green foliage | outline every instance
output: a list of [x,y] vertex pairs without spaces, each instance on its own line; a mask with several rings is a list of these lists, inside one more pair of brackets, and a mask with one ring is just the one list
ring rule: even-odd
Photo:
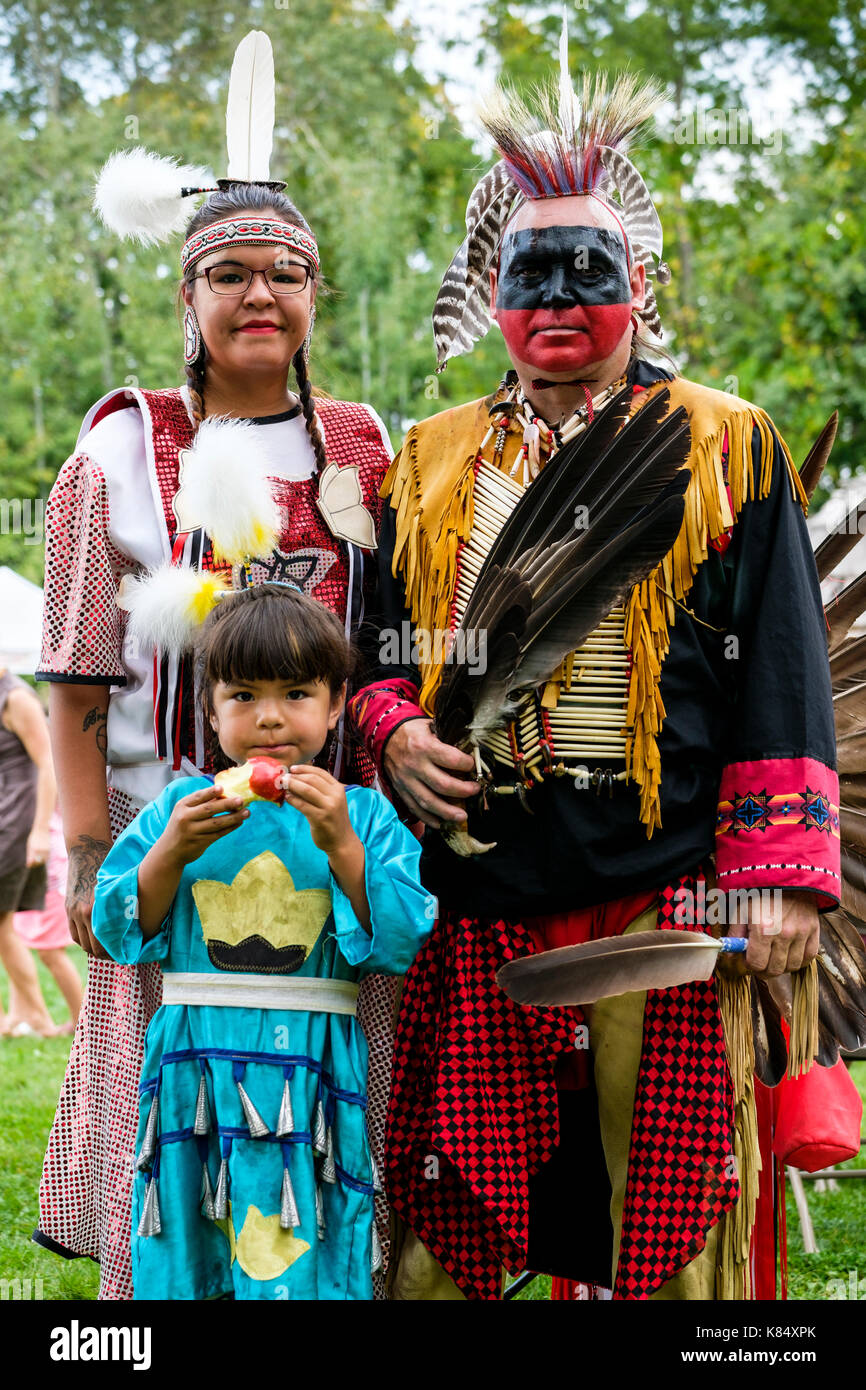
[[[0,431],[0,492],[4,498],[44,499],[89,406],[107,390],[128,383],[157,388],[183,380],[176,305],[177,244],[142,251],[104,232],[89,209],[93,178],[111,150],[138,144],[222,171],[226,77],[236,42],[253,26],[269,31],[276,56],[278,120],[272,166],[317,232],[329,294],[321,296],[311,364],[314,382],[334,395],[371,400],[398,440],[409,421],[492,390],[508,363],[498,330],[436,377],[429,317],[442,272],[464,234],[464,203],[487,158],[473,147],[455,119],[442,84],[422,78],[414,65],[415,31],[388,0],[260,0],[203,10],[198,1],[0,0],[0,166],[4,170],[3,235],[5,266],[0,352],[5,369]],[[832,469],[858,469],[866,431],[863,259],[864,120],[858,96],[866,79],[856,45],[859,20],[845,0],[822,0],[806,12],[776,2],[756,8],[733,0],[720,11],[705,0],[610,0],[570,4],[572,68],[626,68],[659,78],[669,99],[637,160],[660,206],[673,281],[658,294],[667,339],[686,374],[756,400],[773,414],[798,460],[834,406],[843,410]],[[739,59],[758,37],[764,70],[809,56],[812,146],[798,150],[786,130],[780,155],[749,143],[718,148],[682,132],[698,109],[736,110],[748,104]],[[506,78],[524,89],[554,73],[561,11],[524,0],[487,0],[481,8],[482,56],[496,55]],[[40,548],[0,531],[0,560],[40,580]]]

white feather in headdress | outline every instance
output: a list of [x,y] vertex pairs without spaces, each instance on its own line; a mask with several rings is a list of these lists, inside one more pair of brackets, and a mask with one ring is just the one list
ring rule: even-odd
[[183,230],[191,214],[180,195],[183,187],[209,187],[213,185],[213,176],[202,166],[182,165],[174,158],[164,158],[141,147],[113,153],[102,169],[95,186],[93,208],[108,228],[123,237],[136,239],[145,245],[154,245]]
[[189,531],[202,527],[212,540],[214,559],[234,564],[255,557],[262,558],[269,555],[278,542],[281,522],[279,506],[273,495],[267,472],[272,466],[268,452],[249,422],[221,417],[211,417],[202,422],[191,449],[181,451],[180,488],[174,499],[174,508],[180,531]]
[[180,653],[190,647],[199,628],[222,595],[231,591],[231,582],[224,574],[198,570],[166,563],[140,576],[124,576],[117,598],[118,606],[129,614],[127,637],[144,649],[154,645],[164,652]]
[[237,47],[230,74],[226,113],[226,131],[228,162],[227,178],[243,181],[268,181],[275,115],[275,86],[273,52],[269,37],[261,31],[250,31]]

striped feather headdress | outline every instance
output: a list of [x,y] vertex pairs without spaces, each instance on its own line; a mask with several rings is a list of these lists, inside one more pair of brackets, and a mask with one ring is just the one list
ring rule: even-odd
[[[498,88],[481,108],[480,119],[501,154],[501,159],[475,186],[466,209],[466,237],[446,271],[434,309],[433,322],[439,372],[450,357],[468,353],[490,327],[490,268],[496,257],[507,222],[524,200],[592,194],[611,206],[623,224],[635,259],[663,284],[671,278],[662,254],[662,226],[646,184],[625,153],[629,138],[650,119],[663,96],[659,86],[628,74],[619,76],[610,85],[606,75],[582,76],[579,96],[569,76],[567,23],[564,15],[560,46],[560,82],[538,92],[534,111],[515,93]],[[652,285],[648,278],[646,304],[639,314],[648,329],[661,338],[661,326]]]

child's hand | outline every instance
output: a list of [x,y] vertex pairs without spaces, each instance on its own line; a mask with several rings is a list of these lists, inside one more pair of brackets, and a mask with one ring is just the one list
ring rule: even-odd
[[348,814],[344,786],[326,771],[311,765],[300,764],[293,767],[281,778],[281,784],[286,792],[286,802],[303,814],[309,823],[314,844],[330,857],[345,847],[347,840],[355,838]]
[[223,795],[217,787],[212,786],[198,791],[180,799],[175,806],[165,830],[160,838],[166,855],[176,864],[183,865],[193,862],[214,842],[238,827],[249,814],[239,797]]

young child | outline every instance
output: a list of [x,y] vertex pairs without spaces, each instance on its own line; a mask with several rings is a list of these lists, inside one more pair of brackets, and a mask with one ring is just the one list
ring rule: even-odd
[[161,961],[165,1001],[148,1028],[141,1086],[132,1231],[135,1299],[212,1299],[364,1300],[372,1297],[371,1271],[379,1259],[373,1224],[374,1173],[365,1128],[367,1046],[354,1014],[358,978],[364,971],[405,972],[435,920],[436,902],[418,884],[419,845],[380,792],[342,785],[315,762],[342,712],[351,656],[340,623],[327,609],[290,588],[263,585],[223,599],[204,625],[200,663],[204,711],[227,764],[267,755],[284,766],[285,804],[226,795],[206,777],[175,780],[118,838],[99,871],[93,915],[94,933],[116,961]]

